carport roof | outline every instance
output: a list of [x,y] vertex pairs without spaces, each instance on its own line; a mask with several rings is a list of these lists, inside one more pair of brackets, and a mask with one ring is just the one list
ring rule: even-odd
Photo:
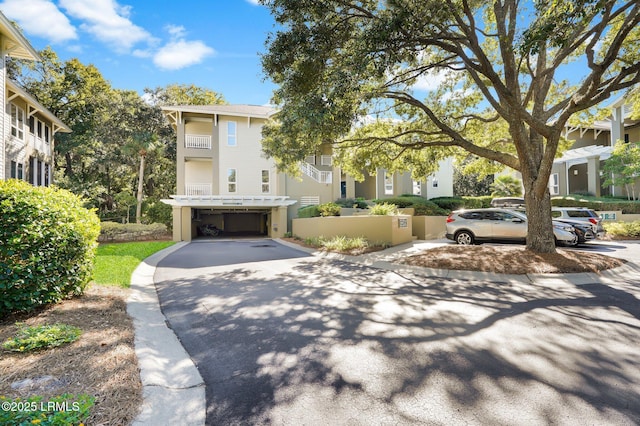
[[292,200],[287,196],[231,196],[209,195],[171,195],[171,199],[165,199],[161,202],[174,206],[191,207],[243,207],[262,208],[285,207],[295,204],[298,200]]

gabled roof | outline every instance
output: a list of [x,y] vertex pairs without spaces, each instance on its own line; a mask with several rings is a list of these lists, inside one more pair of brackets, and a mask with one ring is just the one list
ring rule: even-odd
[[6,54],[14,58],[40,61],[41,59],[37,52],[20,32],[5,16],[1,11],[0,14],[0,32],[2,36],[3,45],[2,48]]
[[[16,83],[8,79],[6,81],[7,91],[14,93],[14,99],[16,96],[23,99],[30,107],[30,109],[27,113],[28,116],[38,112],[53,123],[53,129],[54,133],[60,132],[69,133],[73,131],[56,116],[41,104],[32,96]],[[7,101],[13,100],[11,96],[7,93]]]
[[188,105],[166,106],[160,108],[164,111],[171,112],[179,112],[196,113],[218,115],[224,115],[255,118],[262,118],[267,119],[277,111],[276,109],[268,106],[249,105],[237,104],[235,105]]

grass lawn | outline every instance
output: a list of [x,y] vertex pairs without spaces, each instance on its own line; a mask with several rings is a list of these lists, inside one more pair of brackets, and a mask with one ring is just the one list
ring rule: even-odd
[[100,285],[111,285],[126,288],[130,287],[130,278],[132,273],[142,260],[159,251],[174,244],[172,241],[148,241],[143,242],[134,242],[107,244],[102,244],[98,246],[93,282]]

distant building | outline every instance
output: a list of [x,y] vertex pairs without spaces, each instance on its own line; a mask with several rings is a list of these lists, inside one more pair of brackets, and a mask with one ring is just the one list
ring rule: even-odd
[[261,130],[265,123],[277,111],[271,107],[244,105],[210,105],[206,106],[168,106],[162,108],[177,132],[177,193],[164,202],[173,206],[174,240],[188,241],[197,236],[199,227],[210,225],[229,233],[242,233],[280,237],[288,231],[290,220],[297,216],[297,209],[303,206],[331,202],[339,198],[387,198],[404,194],[415,194],[430,198],[438,196],[453,195],[453,174],[450,160],[441,161],[440,171],[420,182],[414,182],[408,174],[388,174],[382,169],[374,176],[367,176],[363,182],[357,182],[332,164],[331,146],[327,146],[301,163],[302,178],[295,178],[277,171],[274,161],[262,155]]
[[0,121],[1,132],[0,143],[0,180],[13,179],[25,180],[36,186],[49,186],[53,181],[54,135],[59,132],[68,132],[72,131],[53,114],[45,108],[33,97],[14,82],[7,78],[6,67],[6,57],[10,56],[19,59],[40,60],[37,53],[23,36],[0,11],[0,48],[2,56],[0,75],[0,95],[6,108]]

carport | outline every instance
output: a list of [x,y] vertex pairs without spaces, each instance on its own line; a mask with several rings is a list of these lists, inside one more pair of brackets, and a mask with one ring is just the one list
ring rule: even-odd
[[207,225],[214,226],[221,230],[224,236],[244,235],[267,236],[273,238],[283,237],[287,230],[287,207],[296,203],[296,200],[291,200],[286,196],[201,196],[171,195],[171,199],[162,200],[165,204],[172,205],[173,223],[173,241],[190,241],[203,233],[198,231]]

